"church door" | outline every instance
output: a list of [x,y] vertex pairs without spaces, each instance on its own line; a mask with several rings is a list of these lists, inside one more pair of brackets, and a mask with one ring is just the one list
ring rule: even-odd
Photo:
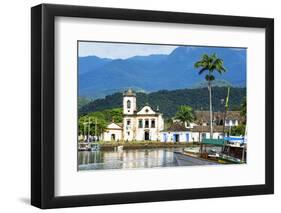
[[165,132],[163,136],[164,138],[164,142],[167,142],[167,134]]
[[189,133],[186,133],[186,142],[189,142]]
[[179,142],[179,134],[174,134],[173,137],[174,137],[173,142]]
[[144,140],[149,140],[149,132],[147,131],[145,131],[144,136]]
[[115,134],[111,134],[111,140],[114,141],[115,141]]

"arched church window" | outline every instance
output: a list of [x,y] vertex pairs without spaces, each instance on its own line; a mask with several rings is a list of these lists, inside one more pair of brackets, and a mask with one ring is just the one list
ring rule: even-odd
[[153,120],[155,119],[151,120],[151,128],[155,128],[155,120]]
[[127,108],[130,109],[131,107],[131,101],[129,99],[127,102]]
[[143,123],[142,119],[139,119],[139,126],[138,124],[139,128],[143,128]]
[[149,120],[145,120],[145,128],[149,128]]

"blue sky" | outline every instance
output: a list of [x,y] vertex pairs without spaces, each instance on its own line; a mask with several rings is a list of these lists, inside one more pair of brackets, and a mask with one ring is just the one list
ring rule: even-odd
[[160,45],[156,45],[134,44],[115,43],[91,42],[79,42],[79,52],[78,50],[79,57],[89,56],[93,55],[97,56],[101,58],[122,59],[124,59],[132,57],[137,55],[140,56],[145,56],[153,54],[170,54],[174,49],[178,47],[178,46]]

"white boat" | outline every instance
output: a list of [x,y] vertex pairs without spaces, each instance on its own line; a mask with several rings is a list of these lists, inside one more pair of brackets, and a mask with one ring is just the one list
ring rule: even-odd
[[186,147],[188,148],[184,148],[184,152],[193,153],[191,154],[196,154],[200,153],[200,147]]
[[81,151],[89,151],[90,149],[89,144],[87,143],[81,142],[83,143],[79,143],[78,146],[78,150]]
[[120,145],[122,146],[117,146],[117,151],[122,151],[124,146]]

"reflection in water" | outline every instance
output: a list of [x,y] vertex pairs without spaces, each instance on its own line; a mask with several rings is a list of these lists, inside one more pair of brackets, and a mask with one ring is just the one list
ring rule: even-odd
[[136,168],[142,168],[163,167],[167,167],[178,166],[177,162],[174,155],[174,151],[181,151],[181,148],[175,148],[171,149],[137,149],[133,150],[111,151],[84,151],[78,152],[78,170],[111,169]]

